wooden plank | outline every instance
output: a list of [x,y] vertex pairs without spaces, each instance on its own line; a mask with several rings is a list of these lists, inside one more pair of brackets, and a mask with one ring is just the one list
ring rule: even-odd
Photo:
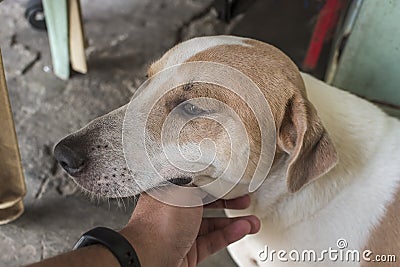
[[69,78],[70,72],[69,48],[68,35],[68,19],[67,0],[43,0],[42,2],[44,9],[49,40],[52,58],[53,66],[53,70],[55,74],[60,78],[65,80]]
[[22,200],[26,192],[25,183],[21,163],[18,145],[8,93],[6,83],[1,54],[0,50],[0,123],[1,127],[0,136],[0,224],[6,223],[17,218],[23,211]]
[[78,72],[83,73],[87,73],[87,65],[85,53],[85,42],[84,31],[82,21],[80,2],[79,0],[69,0],[69,45],[70,51],[71,65],[72,69]]

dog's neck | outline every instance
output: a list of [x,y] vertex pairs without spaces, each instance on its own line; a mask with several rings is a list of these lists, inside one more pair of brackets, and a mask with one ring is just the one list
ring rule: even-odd
[[[351,184],[357,182],[357,170],[361,170],[368,162],[378,148],[379,141],[383,138],[385,132],[378,130],[386,128],[376,124],[386,123],[384,115],[377,107],[346,92],[338,90],[308,76],[303,75],[306,85],[308,97],[315,106],[324,125],[336,147],[339,157],[339,162],[330,172],[293,194],[287,192],[286,185],[285,176],[286,167],[284,162],[277,163],[270,173],[264,186],[255,193],[253,199],[257,200],[253,208],[257,210],[257,214],[263,214],[265,223],[277,230],[282,230],[291,227],[297,223],[314,216],[336,197],[343,193],[344,189]],[[369,114],[375,114],[375,118],[371,118]],[[366,108],[373,112],[365,112]]]

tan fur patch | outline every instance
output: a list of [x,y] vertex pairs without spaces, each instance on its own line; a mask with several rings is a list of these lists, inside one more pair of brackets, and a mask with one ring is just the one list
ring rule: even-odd
[[[207,97],[220,101],[224,103],[235,111],[243,123],[249,135],[250,155],[252,155],[246,170],[244,177],[251,177],[257,165],[260,153],[261,146],[260,144],[261,134],[254,114],[244,101],[242,101],[238,95],[227,89],[217,85],[198,83],[190,84],[190,88],[186,85],[173,89],[166,94],[155,104],[153,109],[149,116],[147,123],[148,132],[152,134],[154,139],[160,141],[161,139],[161,126],[170,112],[178,105],[183,102],[194,98]],[[205,138],[213,140],[229,140],[229,136],[221,125],[214,121],[204,118],[199,118],[189,122],[186,125],[180,132],[179,144],[183,145],[186,143],[193,143],[197,144]],[[222,153],[229,158],[232,152],[229,143],[221,142],[223,145],[217,148],[218,152]]]
[[[288,185],[289,191],[294,192],[312,180],[321,176],[337,164],[337,155],[332,143],[317,114],[315,109],[307,98],[304,84],[297,67],[288,57],[275,47],[255,40],[247,40],[246,43],[250,46],[230,45],[228,50],[225,45],[214,47],[198,53],[187,61],[211,61],[224,64],[239,70],[252,79],[257,85],[267,99],[274,117],[278,140],[278,154],[281,150],[290,155],[290,161],[288,171]],[[285,114],[289,116],[290,123],[285,128],[281,128],[285,118]],[[258,124],[248,124],[250,132],[257,131]],[[287,146],[287,140],[291,140],[291,148]],[[236,100],[231,98],[230,105],[234,104]],[[262,143],[258,139],[255,143]]]

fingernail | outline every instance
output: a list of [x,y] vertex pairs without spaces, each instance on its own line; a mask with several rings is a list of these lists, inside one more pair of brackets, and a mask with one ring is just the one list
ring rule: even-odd
[[247,219],[251,225],[251,234],[257,233],[260,229],[261,223],[259,219],[255,216],[249,216]]

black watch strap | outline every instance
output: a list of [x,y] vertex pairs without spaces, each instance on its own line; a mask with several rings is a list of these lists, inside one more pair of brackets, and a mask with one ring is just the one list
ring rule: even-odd
[[134,249],[130,243],[126,240],[124,236],[113,230],[105,227],[97,227],[83,234],[74,247],[74,250],[79,248],[88,246],[96,244],[100,244],[106,247],[115,256],[122,267],[139,267],[141,266],[137,255]]

